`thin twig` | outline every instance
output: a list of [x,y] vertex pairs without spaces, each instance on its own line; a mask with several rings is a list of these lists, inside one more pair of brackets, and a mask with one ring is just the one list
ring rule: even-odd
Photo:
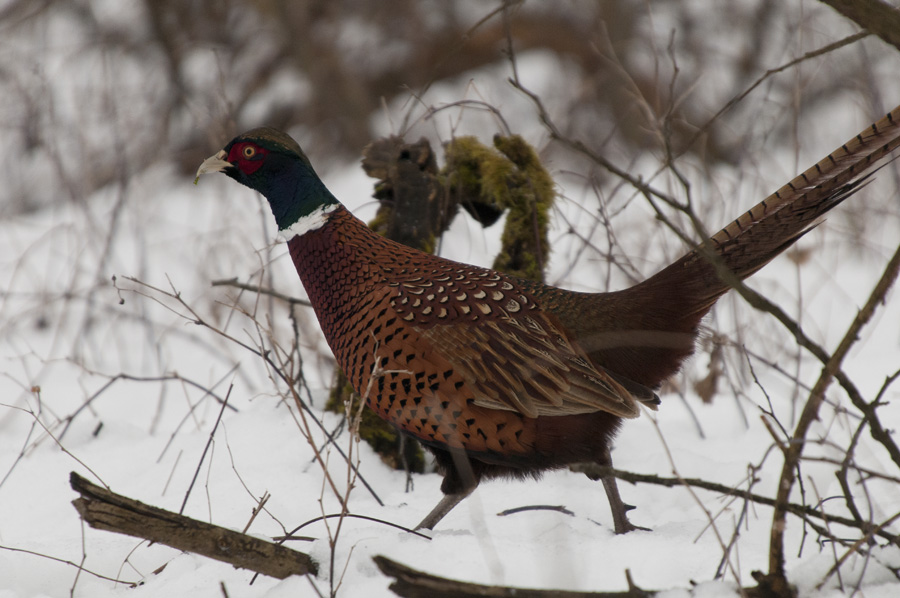
[[232,390],[234,384],[230,385],[219,413],[213,427],[208,436],[207,442],[202,453],[190,483],[185,493],[184,499],[178,514],[183,514],[185,508],[193,487],[196,481],[203,463],[205,459],[210,447],[214,440],[215,434],[220,422]]
[[132,588],[137,587],[138,582],[131,582],[116,578],[110,577],[97,573],[69,560],[56,557],[26,549],[0,545],[0,550],[31,555],[39,557],[73,567],[90,575],[102,580],[109,581],[119,584],[124,584]]
[[285,302],[292,305],[299,305],[309,307],[313,306],[309,301],[289,296],[267,287],[239,282],[235,277],[230,279],[218,279],[211,282],[211,286],[227,286],[254,292],[260,295],[267,295]]

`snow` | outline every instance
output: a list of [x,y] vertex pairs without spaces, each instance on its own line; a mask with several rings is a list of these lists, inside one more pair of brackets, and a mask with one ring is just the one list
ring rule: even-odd
[[[212,560],[84,526],[72,505],[69,472],[107,483],[114,491],[162,508],[183,514],[241,531],[264,493],[272,495],[248,532],[270,539],[324,514],[337,513],[348,486],[348,466],[332,446],[322,453],[338,495],[332,491],[312,448],[327,445],[322,430],[308,432],[276,371],[253,350],[297,345],[312,411],[345,452],[358,457],[360,472],[384,503],[384,507],[358,482],[349,493],[349,512],[412,527],[441,498],[437,474],[416,475],[407,493],[405,474],[387,468],[365,445],[358,445],[336,415],[322,412],[334,365],[311,311],[211,282],[235,278],[302,298],[303,292],[264,200],[223,177],[205,176],[196,187],[160,162],[108,186],[81,203],[61,203],[0,220],[0,574],[0,598],[51,596],[223,596],[313,596],[339,585],[338,596],[393,596],[371,557],[380,554],[430,573],[467,581],[525,587],[604,591],[624,590],[626,569],[640,588],[668,590],[660,596],[721,596],[752,582],[751,571],[767,569],[771,509],[704,490],[619,483],[634,523],[653,529],[616,537],[601,484],[569,471],[550,472],[539,481],[496,481],[483,484],[425,538],[368,520],[347,518],[331,547],[336,521],[314,521],[297,533],[317,539],[288,543],[321,563],[318,578],[260,579]],[[772,318],[755,312],[732,293],[707,320],[706,339],[715,333],[728,339],[719,393],[712,404],[703,404],[688,382],[705,376],[709,352],[701,352],[664,391],[660,410],[624,424],[613,457],[619,469],[668,477],[701,478],[771,497],[782,462],[764,421],[792,428],[807,395],[790,377],[812,386],[821,369]],[[753,278],[750,285],[780,302],[824,348],[836,346],[876,281],[900,236],[895,167],[801,241],[810,258],[800,267],[782,256]],[[625,189],[598,198],[589,176],[558,162],[551,165],[563,197],[555,216],[551,281],[578,290],[617,288],[677,256],[683,247],[671,232],[646,228],[654,213]],[[713,231],[786,180],[849,137],[875,116],[856,105],[818,109],[830,126],[816,129],[809,114],[799,121],[802,154],[769,152],[766,135],[759,132],[745,168],[717,172],[717,188],[693,188],[693,198],[712,197],[701,216]],[[867,598],[896,597],[900,582],[888,568],[900,568],[900,547],[872,547],[872,558],[850,557],[835,577],[828,572],[845,549],[824,543],[793,516],[788,518],[787,574],[806,597],[844,596],[860,583]],[[894,289],[843,366],[869,401],[900,366],[900,296]],[[856,412],[835,384],[805,454],[840,460],[858,423]],[[502,67],[484,69],[467,81],[438,82],[432,97],[476,97],[500,105],[509,121],[534,110],[523,97],[503,95],[490,81],[503,81],[509,72]],[[488,266],[497,250],[501,223],[486,232],[461,215],[441,244],[443,256]],[[356,164],[320,170],[332,192],[364,219],[374,215],[370,181]],[[881,522],[900,511],[897,481],[852,478],[861,504]],[[438,138],[498,129],[492,115],[445,111],[428,123]],[[520,73],[551,106],[566,65],[540,83],[539,74],[555,67],[544,53],[519,56]],[[805,502],[842,495],[830,464],[804,462]],[[865,431],[856,450],[857,463],[894,477],[897,469]],[[628,266],[617,270],[605,260],[600,208],[614,220],[618,246],[629,252]],[[900,391],[892,385],[885,395],[880,417],[889,428],[900,422]],[[33,182],[40,192],[52,163],[30,162],[15,185]],[[137,99],[153,83],[130,80],[134,123],[155,98]],[[65,124],[80,117],[81,88],[55,117]],[[869,223],[864,247],[850,242],[854,216]],[[563,506],[569,513],[535,509],[499,517],[503,511],[529,505]],[[766,130],[785,113],[761,110],[757,127]],[[102,135],[86,148],[95,154],[116,152]],[[212,56],[197,50],[195,84]],[[75,171],[77,150],[63,155],[63,170]],[[534,144],[547,140],[542,128],[523,131]],[[657,164],[650,158],[632,166],[650,176]],[[296,90],[303,85],[288,77],[273,87]],[[391,131],[390,118],[382,116],[372,129]],[[673,190],[678,184],[661,176],[653,183]],[[839,515],[845,512],[834,498],[825,505]],[[90,107],[91,119],[103,120],[104,110]],[[720,566],[735,531],[739,537]],[[209,453],[200,460],[216,426]]]
[[[147,171],[130,184],[128,201],[103,272],[94,271],[106,240],[90,231],[116,209],[117,193],[100,193],[85,212],[73,207],[39,212],[2,223],[2,280],[7,292],[0,307],[3,330],[0,427],[0,513],[0,545],[6,548],[0,561],[3,596],[63,595],[72,587],[79,596],[221,595],[220,582],[233,594],[262,596],[315,595],[308,579],[250,581],[250,573],[165,547],[83,527],[71,503],[68,472],[101,479],[119,493],[177,512],[196,469],[200,472],[184,514],[241,530],[263,492],[272,497],[249,531],[269,538],[340,507],[299,428],[295,409],[277,395],[284,388],[254,354],[191,322],[179,300],[127,279],[127,275],[179,296],[198,314],[239,341],[254,345],[267,334],[231,308],[238,291],[209,285],[210,279],[253,276],[264,266],[279,290],[300,294],[282,243],[271,245],[275,226],[262,224],[266,206],[226,178],[205,177],[198,188],[161,167]],[[623,589],[625,569],[644,588],[687,588],[692,580],[708,582],[698,595],[717,595],[766,565],[770,509],[722,497],[715,493],[620,483],[625,501],[637,505],[632,520],[654,530],[615,537],[602,487],[577,473],[551,472],[539,482],[487,482],[440,524],[430,540],[352,517],[344,522],[332,557],[341,595],[388,596],[388,582],[369,558],[378,553],[432,573],[484,583],[579,590]],[[703,432],[702,438],[685,404],[668,394],[659,413],[626,423],[613,455],[619,468],[641,472],[706,478],[746,489],[747,465],[760,462],[772,442],[759,420],[760,395],[749,381],[740,405],[722,396],[708,407],[687,398]],[[819,292],[808,298],[804,318],[811,325],[835,322],[824,334],[832,344],[855,312],[846,307],[861,302],[882,263],[870,258],[864,269],[848,257],[827,268],[828,249],[803,271],[802,286]],[[351,491],[350,512],[410,526],[422,518],[440,497],[438,475],[414,476],[414,491],[404,492],[405,476],[382,465],[366,446],[359,447],[362,474],[386,504],[382,508],[360,484]],[[846,366],[869,397],[895,365],[900,317],[895,293]],[[813,587],[835,561],[830,548],[809,540],[798,558],[801,524],[790,519],[791,578],[816,597],[841,595],[834,577],[819,591]],[[316,390],[328,385],[331,362],[309,315],[301,313],[307,381]],[[877,562],[851,562],[842,571],[844,585],[863,573],[867,596],[894,596],[900,584]],[[319,521],[299,532],[319,539],[292,544],[320,561],[323,571],[314,583],[325,592],[329,583],[328,529]],[[785,423],[792,419],[781,390],[790,388],[778,373],[754,364]],[[350,168],[333,176],[340,196],[365,198],[368,182]],[[225,397],[239,412],[225,412],[206,461],[198,462],[221,407],[186,379]],[[896,490],[871,482],[876,521],[900,509]],[[757,286],[778,295],[777,280],[792,281],[794,266],[785,258],[771,265]],[[831,470],[805,465],[806,482],[824,497],[837,493]],[[710,584],[738,519],[740,536],[722,583]],[[348,474],[339,455],[327,450],[328,469],[343,492]],[[142,585],[130,590],[46,557],[79,563],[88,570]],[[275,338],[284,343],[291,326],[284,309],[271,311]],[[764,495],[774,489],[778,468],[767,464],[753,490]],[[527,511],[501,517],[496,513],[525,505],[561,505],[572,512]],[[339,426],[336,416],[319,411],[326,395],[313,392],[314,411],[328,430]],[[245,295],[241,307],[263,319],[267,300]],[[183,378],[164,381],[118,380],[103,388],[118,372],[141,378],[166,374]],[[898,562],[895,549],[875,549],[876,561]],[[818,368],[807,359],[798,366],[813,380]],[[726,332],[732,324],[721,309],[715,321]],[[350,451],[351,436],[343,430],[337,444]],[[866,442],[875,463],[888,461]],[[717,532],[710,528],[705,510],[715,515]],[[842,288],[837,298],[818,288]],[[837,440],[846,428],[837,424],[832,439]]]

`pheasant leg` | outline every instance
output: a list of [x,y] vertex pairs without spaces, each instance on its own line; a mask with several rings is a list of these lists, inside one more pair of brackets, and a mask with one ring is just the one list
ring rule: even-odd
[[433,529],[435,525],[439,522],[457,505],[473,492],[473,487],[458,493],[444,495],[440,501],[424,519],[417,525],[415,529]]
[[601,478],[606,493],[613,517],[614,529],[616,534],[622,534],[636,530],[652,531],[647,528],[634,525],[629,520],[627,516],[627,511],[634,509],[634,505],[628,505],[623,502],[619,494],[615,477],[611,475],[603,475]]
[[629,505],[623,502],[618,490],[616,479],[613,475],[601,472],[600,468],[613,466],[610,451],[606,447],[595,463],[581,463],[569,467],[572,471],[584,473],[589,479],[602,481],[611,511],[613,519],[615,534],[623,534],[635,530],[652,531],[647,528],[634,525],[628,519],[627,512],[634,509],[634,505]]

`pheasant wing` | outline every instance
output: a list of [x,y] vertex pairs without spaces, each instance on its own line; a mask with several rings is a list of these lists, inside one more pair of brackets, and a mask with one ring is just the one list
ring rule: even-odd
[[571,415],[599,411],[605,411],[624,418],[633,418],[639,415],[638,401],[656,402],[655,396],[650,390],[635,384],[620,380],[602,368],[593,365],[579,348],[567,339],[546,315],[533,312],[525,317],[499,317],[473,324],[440,325],[417,329],[421,338],[436,346],[475,393],[475,404],[488,408],[514,410],[530,417]]

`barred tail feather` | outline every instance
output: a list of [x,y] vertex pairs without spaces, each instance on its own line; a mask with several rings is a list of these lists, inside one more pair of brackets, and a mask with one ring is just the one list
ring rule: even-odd
[[878,162],[900,146],[900,105],[879,120],[719,231],[706,242],[645,282],[649,286],[660,284],[673,285],[687,293],[692,300],[684,315],[701,318],[718,298],[730,288],[730,275],[742,280],[757,271],[819,223],[823,215],[862,188],[870,179]]

